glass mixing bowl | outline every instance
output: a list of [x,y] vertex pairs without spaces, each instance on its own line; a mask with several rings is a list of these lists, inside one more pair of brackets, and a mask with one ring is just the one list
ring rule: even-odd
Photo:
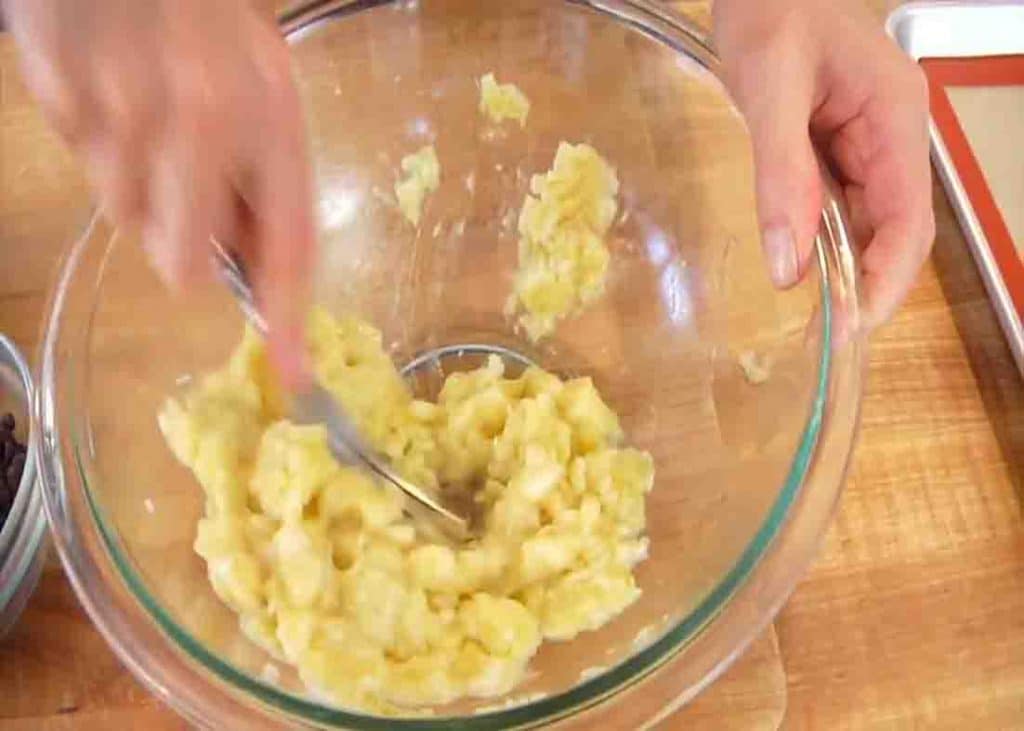
[[[323,705],[309,696],[288,669],[267,672],[268,657],[241,636],[234,616],[215,598],[192,544],[204,501],[197,483],[172,457],[156,426],[157,408],[185,381],[222,363],[240,334],[242,320],[228,294],[217,287],[175,299],[157,284],[137,243],[118,236],[99,217],[68,251],[45,324],[36,430],[47,509],[64,566],[86,609],[121,658],[152,690],[194,723],[213,728],[256,728],[281,724],[370,729],[502,729],[554,723],[579,728],[636,728],[663,718],[715,678],[772,618],[812,556],[839,492],[855,433],[862,382],[862,343],[832,336],[840,316],[846,332],[857,332],[856,265],[838,205],[829,197],[809,272],[800,286],[783,293],[772,288],[763,263],[754,211],[751,155],[744,125],[715,77],[715,58],[703,34],[656,3],[632,1],[482,3],[476,0],[423,0],[416,2],[322,2],[284,18],[307,114],[319,194],[320,252],[316,299],[336,312],[356,311],[379,326],[399,365],[425,349],[474,341],[511,347],[558,373],[589,373],[621,419],[629,442],[654,454],[657,481],[647,503],[651,556],[636,569],[642,597],[610,625],[570,642],[544,644],[526,679],[508,699],[462,702],[435,709],[432,718],[381,719]],[[606,294],[536,347],[517,334],[503,311],[516,265],[515,217],[532,173],[547,170],[562,139],[591,142],[619,171],[621,212],[609,237],[612,257]],[[400,218],[389,198],[401,156],[429,142],[436,144],[443,176],[416,231]],[[488,125],[478,113],[478,78],[489,70],[521,87],[533,103],[526,127]]]

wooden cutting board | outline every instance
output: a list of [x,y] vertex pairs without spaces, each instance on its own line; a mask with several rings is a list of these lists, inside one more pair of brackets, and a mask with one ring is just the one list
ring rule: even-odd
[[[1024,470],[1024,391],[970,256],[940,187],[935,188],[938,235],[934,251],[906,305],[873,340],[860,444],[840,508],[818,559],[776,621],[780,653],[770,637],[761,639],[729,672],[665,728],[768,728],[780,721],[785,729],[1024,729]],[[88,623],[57,568],[50,568],[15,634],[0,647],[0,728],[29,731],[59,729],[182,728],[182,724],[131,679]],[[0,304],[0,327],[29,351],[35,350],[44,293],[57,251],[80,224],[86,190],[80,174],[46,128],[18,82],[10,41],[0,37]],[[879,18],[894,2],[870,1]],[[704,2],[687,2],[687,9],[707,14]]]

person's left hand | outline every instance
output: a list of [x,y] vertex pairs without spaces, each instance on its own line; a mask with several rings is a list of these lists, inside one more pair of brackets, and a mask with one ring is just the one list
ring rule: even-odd
[[779,288],[793,286],[805,273],[818,227],[823,196],[821,177],[812,142],[816,144],[844,188],[855,230],[865,242],[861,263],[863,279],[862,329],[869,331],[889,318],[908,292],[931,247],[935,232],[931,198],[928,128],[928,88],[923,73],[885,35],[863,7],[863,0],[717,0],[715,4],[715,34],[726,83],[747,121],[753,143],[759,216],[763,245],[772,279]]

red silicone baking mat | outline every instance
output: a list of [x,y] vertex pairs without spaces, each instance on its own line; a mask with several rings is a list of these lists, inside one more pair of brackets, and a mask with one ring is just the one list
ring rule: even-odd
[[1024,246],[1020,232],[1024,225],[1024,199],[1020,196],[1024,185],[1024,56],[994,56],[970,58],[927,58],[920,61],[929,80],[932,118],[941,135],[987,241],[1018,316],[1024,320],[1024,260],[1020,254]]

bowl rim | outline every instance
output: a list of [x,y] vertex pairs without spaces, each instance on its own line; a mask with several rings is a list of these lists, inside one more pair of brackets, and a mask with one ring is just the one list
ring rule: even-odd
[[[817,447],[826,422],[834,347],[822,347],[809,414],[786,479],[761,526],[733,566],[700,603],[655,642],[598,675],[557,694],[506,709],[465,716],[398,718],[373,716],[326,706],[287,693],[234,667],[208,650],[164,612],[121,550],[88,486],[88,476],[79,459],[72,467],[81,483],[90,519],[114,571],[175,650],[197,663],[203,675],[216,679],[229,694],[249,693],[263,703],[307,722],[368,729],[448,729],[455,724],[464,729],[521,728],[554,722],[596,706],[635,686],[674,660],[724,612],[774,545],[817,458]],[[63,502],[64,482],[59,445],[61,437],[53,399],[58,361],[55,345],[59,333],[65,293],[96,222],[98,213],[65,259],[50,306],[41,347],[42,396],[34,399],[32,439],[41,453],[44,501],[61,558],[75,589],[92,618],[123,661],[157,693],[188,718],[202,722],[202,710],[171,689],[149,663],[142,663],[118,640],[114,626],[102,612],[96,586],[82,580],[79,560],[69,534]],[[716,57],[705,37],[692,23],[649,0],[564,0],[597,11],[630,26],[713,72]],[[821,343],[833,343],[833,305],[838,296],[852,296],[856,307],[856,273],[845,272],[849,280],[836,279],[835,252],[827,251],[819,236],[815,260],[819,274]],[[286,35],[301,34],[324,20],[401,0],[314,0],[281,20]],[[795,577],[772,596],[772,610],[723,658],[719,658],[699,682],[681,690],[675,706],[691,697],[726,668],[761,627],[771,619],[795,583]],[[834,207],[832,221],[839,229],[840,258],[852,256],[843,215],[833,198],[825,208]],[[843,459],[843,473],[856,431],[854,423]],[[72,435],[73,450],[77,457],[82,446]],[[860,382],[857,378],[854,400],[859,407]],[[840,480],[829,503],[840,493]]]
[[[15,499],[7,518],[0,529],[0,636],[14,623],[34,585],[37,575],[32,575],[32,569],[36,563],[36,557],[42,548],[47,526],[37,480],[37,451],[33,444],[32,406],[35,390],[30,367],[20,350],[8,336],[0,333],[0,360],[16,373],[19,388],[24,401],[24,413],[28,423],[27,456]],[[23,597],[19,605],[17,597]]]

